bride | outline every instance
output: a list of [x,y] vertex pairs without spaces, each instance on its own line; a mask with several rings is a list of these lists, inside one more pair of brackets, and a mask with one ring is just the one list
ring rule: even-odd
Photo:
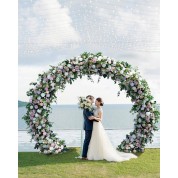
[[111,143],[101,122],[103,118],[103,112],[102,107],[104,103],[103,104],[102,98],[97,98],[95,101],[96,108],[94,111],[94,116],[93,116],[88,119],[92,120],[96,120],[100,122],[93,122],[93,127],[92,134],[88,149],[87,156],[88,160],[102,160],[104,159],[108,161],[114,161],[119,162],[128,160],[132,158],[137,158],[137,156],[131,153],[120,152],[115,149]]

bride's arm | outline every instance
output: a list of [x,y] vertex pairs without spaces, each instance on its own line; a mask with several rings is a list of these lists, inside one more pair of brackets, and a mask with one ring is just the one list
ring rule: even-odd
[[102,121],[102,112],[100,111],[99,110],[98,117],[93,117],[94,119],[98,121]]

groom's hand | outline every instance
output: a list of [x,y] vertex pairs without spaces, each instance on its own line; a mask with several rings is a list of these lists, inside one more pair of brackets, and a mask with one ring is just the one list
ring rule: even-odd
[[93,120],[94,118],[95,117],[91,116],[90,115],[89,120]]

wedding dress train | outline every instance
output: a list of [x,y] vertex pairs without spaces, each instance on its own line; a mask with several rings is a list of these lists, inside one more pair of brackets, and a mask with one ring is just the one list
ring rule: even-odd
[[[98,122],[93,122],[93,127],[92,134],[88,149],[87,156],[88,160],[101,160],[114,161],[119,162],[128,160],[132,158],[137,158],[137,156],[131,153],[129,153],[121,152],[115,149],[111,143],[107,134],[101,122],[100,121]],[[94,112],[94,116],[97,116],[99,111],[103,112],[101,107],[101,109],[96,108]]]

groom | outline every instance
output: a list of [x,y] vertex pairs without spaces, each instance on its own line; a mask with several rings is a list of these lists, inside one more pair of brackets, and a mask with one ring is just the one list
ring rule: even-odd
[[[91,137],[93,126],[93,121],[95,120],[89,120],[93,118],[91,117],[94,117],[94,113],[91,111],[88,110],[90,109],[84,109],[83,111],[84,123],[85,137],[83,147],[82,159],[87,160],[88,145],[89,145]],[[86,98],[90,100],[93,105],[94,102],[94,97],[92,95],[88,95]]]

